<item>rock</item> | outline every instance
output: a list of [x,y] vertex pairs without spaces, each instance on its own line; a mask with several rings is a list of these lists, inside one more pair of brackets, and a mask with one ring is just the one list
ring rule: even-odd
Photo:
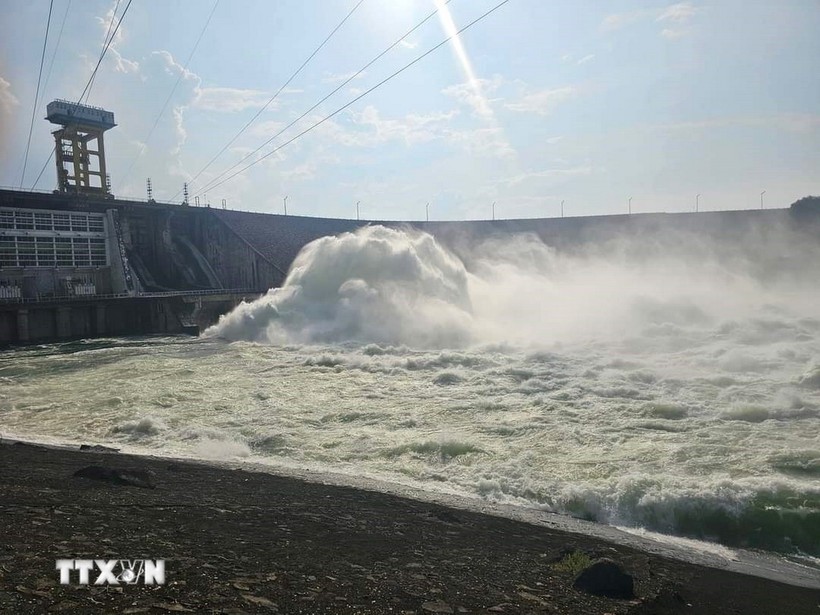
[[92,445],[83,444],[79,447],[81,451],[97,452],[119,452],[120,449],[96,444]]
[[173,612],[194,612],[193,610],[189,609],[182,605],[178,603],[155,603],[151,605],[153,608]]
[[453,609],[446,603],[442,601],[437,601],[433,602],[426,602],[422,604],[422,610],[433,613],[441,613],[450,614],[454,613]]
[[154,489],[155,486],[148,471],[136,469],[119,469],[103,466],[91,465],[74,472],[74,476],[84,478],[109,482],[114,484],[140,487]]
[[241,594],[242,598],[248,602],[252,604],[266,608],[272,610],[278,610],[277,604],[267,598],[260,596],[249,594]]
[[633,577],[624,571],[618,563],[606,558],[602,558],[594,562],[579,573],[572,585],[577,589],[592,594],[611,598],[626,599],[635,598]]
[[48,612],[59,612],[66,611],[77,612],[78,607],[80,607],[80,603],[68,600],[65,600],[60,602],[53,604],[47,608]]

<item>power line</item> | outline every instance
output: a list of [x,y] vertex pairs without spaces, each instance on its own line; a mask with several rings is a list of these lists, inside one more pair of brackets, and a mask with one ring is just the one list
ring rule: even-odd
[[[365,0],[359,0],[356,4],[341,21],[322,42],[290,77],[265,104],[243,127],[203,168],[199,170],[189,183],[193,183],[210,165],[224,153],[230,145],[234,143],[239,136],[245,131],[278,96],[304,68],[354,13]],[[178,191],[171,200],[178,196]]]
[[49,9],[45,34],[38,75],[38,79],[31,117],[30,126],[24,158],[23,170],[21,175],[20,188],[22,188],[24,180],[33,128],[34,120],[39,99],[40,86],[47,44],[51,18],[53,9],[53,0],[51,0]]
[[[108,47],[113,39],[113,34],[109,41],[109,35],[111,35],[111,29],[115,20],[117,11],[122,0],[117,0],[108,27],[106,34],[103,41],[103,45],[100,56],[100,62],[106,52]],[[90,89],[93,88],[93,84],[95,77],[93,73],[90,81],[88,94],[90,97]]]
[[[148,134],[144,142],[146,147],[150,139],[179,84],[186,71],[189,64],[194,55],[219,3],[219,0],[216,0],[204,25],[200,32],[195,44],[188,57],[173,87],[167,97]],[[125,182],[136,164],[145,150],[141,149],[123,176],[122,181]]]
[[56,142],[48,157],[41,168],[34,182],[31,187],[31,190],[33,190],[39,181],[43,173],[51,160],[51,157],[55,154],[56,148]]
[[[60,28],[57,40],[51,58],[44,82],[42,87],[45,92],[51,75],[54,62],[60,46],[65,24],[71,7],[72,0],[68,0]],[[56,149],[56,144],[55,146],[38,175],[35,186],[51,159],[51,155],[53,155]]]
[[60,45],[65,24],[71,5],[72,0],[68,0],[60,28],[57,41],[53,52],[43,85],[43,89],[45,90],[48,84],[56,56]]
[[105,43],[97,63],[88,82],[85,87],[76,105],[77,107],[81,104],[83,97],[86,97],[86,92],[90,97],[90,91],[98,70],[120,27],[122,22],[132,3],[132,0],[129,0],[124,10],[117,23],[117,25],[110,37]]
[[509,2],[511,0],[504,0],[432,48],[358,96],[333,112],[261,157],[217,183],[207,188],[211,190],[225,183],[288,145],[340,113],[409,68],[447,43]]
[[[120,27],[122,22],[130,7],[133,0],[129,0],[111,36],[103,47],[100,57],[86,85],[74,106],[74,111],[79,107],[83,98],[88,91],[95,76],[116,34]],[[34,188],[42,175],[50,160],[56,151],[56,142],[33,184],[31,189],[35,189]]]
[[[272,141],[280,136],[289,129],[300,121],[336,93],[367,70],[371,66],[394,48],[438,13],[438,10],[434,10],[421,21],[375,57],[355,73],[350,76],[341,84],[297,118],[266,141],[254,150],[246,155],[233,165],[225,170],[210,181],[203,190],[204,191],[208,189],[222,177],[258,152]],[[444,5],[449,4],[452,0],[445,0]]]

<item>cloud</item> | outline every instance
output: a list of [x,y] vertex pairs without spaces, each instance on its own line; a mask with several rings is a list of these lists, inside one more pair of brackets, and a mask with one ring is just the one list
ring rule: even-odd
[[319,165],[314,161],[308,161],[289,169],[280,171],[280,176],[284,179],[291,181],[303,181],[309,179],[313,179],[316,175]]
[[701,10],[689,2],[681,2],[659,9],[643,9],[635,11],[610,15],[605,18],[601,24],[600,29],[605,32],[611,32],[641,20],[653,18],[655,22],[662,22],[676,26],[664,28],[659,34],[668,39],[675,39],[683,36],[689,32],[682,27]]
[[187,140],[187,132],[184,126],[184,111],[185,107],[179,106],[181,107],[174,107],[172,111],[174,120],[175,131],[177,138],[176,146],[170,151],[171,155],[178,155]]
[[170,75],[178,75],[182,73],[184,79],[194,81],[198,87],[201,82],[200,76],[186,69],[174,59],[172,54],[169,51],[163,50],[152,51],[151,56],[160,58],[164,63],[166,73]]
[[354,112],[347,116],[351,119],[345,124],[329,121],[322,125],[323,132],[334,141],[344,146],[371,147],[393,140],[402,141],[407,144],[423,143],[442,138],[445,134],[444,128],[452,119],[458,115],[458,111],[440,112],[423,115],[417,114],[410,114],[402,118],[390,119],[382,118],[380,112],[374,106],[370,105],[358,113]]
[[520,184],[526,181],[541,179],[545,179],[552,183],[578,176],[589,176],[592,172],[591,167],[587,166],[579,167],[561,169],[548,169],[536,172],[524,173],[501,181],[506,184],[512,186]]
[[490,106],[490,101],[485,97],[499,89],[503,83],[503,79],[498,74],[491,79],[477,79],[473,82],[465,82],[449,86],[440,91],[441,93],[471,108],[475,116],[488,119],[492,117],[492,110]]
[[[250,108],[261,108],[271,98],[267,92],[253,89],[243,89],[224,87],[206,87],[197,89],[197,96],[193,102],[192,106],[204,110],[220,112],[240,112]],[[275,109],[277,105],[273,104],[267,109]]]
[[[177,75],[182,74],[184,80],[191,81],[194,85],[193,91],[194,97],[190,106],[201,110],[221,112],[240,112],[250,108],[260,108],[267,103],[270,98],[270,93],[261,90],[224,87],[201,87],[202,80],[197,74],[185,68],[175,60],[170,52],[162,50],[152,52],[151,56],[160,57],[164,63],[166,72],[170,75]],[[272,110],[278,108],[274,102],[267,108]]]
[[418,42],[412,42],[405,39],[399,42],[401,46],[406,49],[410,49],[410,50],[414,49],[418,46]]
[[661,32],[661,36],[668,39],[673,40],[681,38],[687,34],[688,34],[688,30],[681,29],[677,30],[669,29],[663,29]]
[[512,158],[517,154],[507,140],[502,129],[499,126],[460,131],[453,130],[447,131],[447,137],[450,142],[466,150],[469,154],[501,158]]
[[363,72],[357,75],[356,71],[342,74],[328,74],[322,78],[321,83],[335,84],[345,82],[349,80],[354,78],[359,79],[363,78],[366,74],[366,72]]
[[96,18],[102,33],[101,45],[104,44],[108,36],[116,30],[110,45],[106,54],[106,62],[113,63],[115,72],[124,73],[138,73],[140,66],[138,61],[126,59],[119,51],[118,47],[125,39],[125,29],[122,27],[118,27],[118,23],[122,16],[122,13],[115,17],[114,14],[115,9],[119,3],[118,2],[110,7],[105,16]]
[[820,114],[778,114],[769,116],[745,116],[716,118],[660,125],[656,127],[663,130],[685,131],[714,129],[735,126],[742,126],[773,129],[794,132],[803,133],[814,130],[820,130]]
[[248,134],[252,136],[267,139],[278,133],[285,125],[283,122],[272,120],[265,121],[256,123],[249,129]]
[[548,115],[554,111],[560,104],[564,103],[573,98],[578,94],[578,90],[573,86],[564,86],[564,87],[552,89],[547,89],[525,95],[517,101],[508,103],[504,106],[508,109],[516,112],[533,113],[540,115]]
[[652,14],[652,11],[651,11],[645,9],[624,13],[608,15],[603,21],[600,27],[601,30],[606,31],[614,31],[648,16]]
[[0,113],[7,114],[12,114],[14,107],[19,106],[19,100],[14,95],[11,90],[11,84],[0,76]]
[[697,9],[689,2],[684,2],[672,5],[663,10],[660,15],[656,18],[656,21],[673,21],[679,23],[686,22],[697,13]]
[[576,63],[577,65],[581,65],[586,63],[590,61],[595,58],[595,54],[589,54],[579,59]]

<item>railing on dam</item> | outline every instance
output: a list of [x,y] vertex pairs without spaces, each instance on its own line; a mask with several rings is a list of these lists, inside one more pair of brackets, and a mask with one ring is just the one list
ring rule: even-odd
[[250,296],[257,297],[265,292],[257,289],[204,289],[206,290],[172,291],[150,292],[133,294],[125,293],[115,293],[88,295],[66,295],[43,297],[18,297],[0,298],[0,305],[17,304],[48,304],[70,302],[85,302],[103,300],[132,299],[167,298],[176,297],[202,297],[223,295],[240,296]]

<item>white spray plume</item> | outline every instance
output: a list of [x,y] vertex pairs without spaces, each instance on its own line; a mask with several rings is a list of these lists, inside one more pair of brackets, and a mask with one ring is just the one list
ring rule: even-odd
[[233,340],[323,342],[356,341],[386,343],[410,342],[423,346],[464,344],[469,340],[471,315],[467,272],[462,262],[428,234],[410,230],[398,230],[377,226],[368,226],[353,233],[321,238],[305,246],[297,257],[282,288],[273,290],[255,302],[241,305],[206,332]]
[[320,239],[303,247],[282,287],[249,304],[242,304],[205,333],[210,336],[263,342],[334,343],[349,341],[363,343],[402,344],[419,348],[438,348],[500,343],[537,346],[594,339],[663,338],[664,327],[701,326],[758,313],[763,308],[792,311],[796,315],[810,314],[819,294],[800,285],[797,293],[754,274],[756,265],[743,250],[695,237],[658,232],[651,240],[612,238],[572,252],[558,252],[533,235],[499,235],[472,243],[454,242],[458,256],[430,235],[417,230],[368,226],[355,232]]

